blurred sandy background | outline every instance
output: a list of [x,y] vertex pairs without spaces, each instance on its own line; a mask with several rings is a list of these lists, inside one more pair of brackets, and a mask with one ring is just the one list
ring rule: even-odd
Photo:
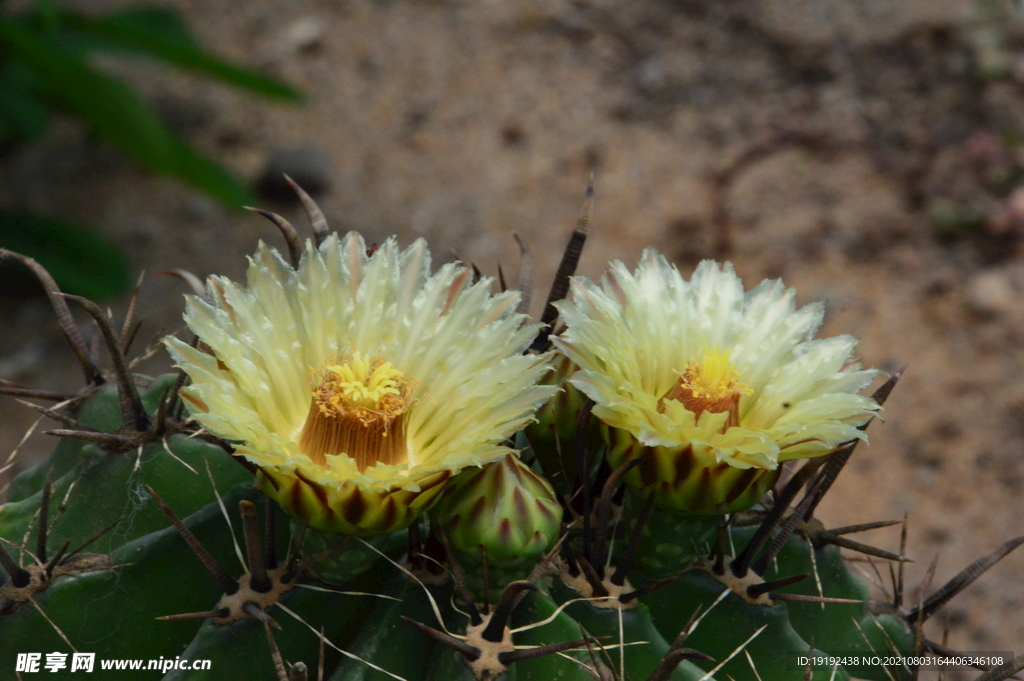
[[[730,258],[750,287],[765,277],[783,277],[804,302],[826,300],[829,312],[823,334],[854,333],[866,365],[908,369],[884,413],[819,512],[828,525],[910,517],[909,583],[914,586],[937,553],[936,587],[996,544],[1024,532],[1024,379],[1024,262],[1019,249],[1024,222],[1020,140],[1024,140],[1024,34],[1010,7],[959,0],[739,0],[531,1],[294,0],[183,0],[169,4],[182,9],[204,44],[225,57],[282,77],[308,94],[306,106],[277,105],[154,65],[112,61],[106,66],[138,88],[173,128],[263,191],[261,204],[306,227],[300,209],[268,178],[286,170],[315,192],[334,228],[361,230],[370,240],[427,238],[440,261],[454,250],[489,274],[519,269],[513,230],[530,245],[537,266],[537,313],[592,171],[597,179],[596,213],[580,271],[596,277],[614,257],[633,265],[645,245],[658,246],[688,273],[702,257]],[[68,119],[42,141],[16,149],[0,162],[1,204],[91,223],[127,250],[135,270],[183,269],[239,277],[258,238],[281,244],[276,229],[257,216],[228,210],[172,180],[146,174]],[[33,387],[75,389],[82,376],[41,299],[0,300],[0,377]],[[947,609],[951,647],[1024,652],[1023,553],[1007,559]],[[150,276],[142,293],[143,340],[179,328],[183,285],[168,277]],[[7,455],[35,418],[8,398],[0,398],[0,454]],[[31,437],[18,457],[23,466],[53,446],[44,435]],[[888,549],[898,547],[898,528],[860,537]],[[79,9],[105,11],[126,3],[82,0]],[[941,640],[944,620],[935,619],[928,636]],[[144,369],[158,374],[167,362],[155,358]]]

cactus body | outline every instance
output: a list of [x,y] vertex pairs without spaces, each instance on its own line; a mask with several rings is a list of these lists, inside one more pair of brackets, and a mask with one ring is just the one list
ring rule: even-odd
[[[589,681],[779,681],[913,678],[910,670],[867,667],[798,669],[789,658],[812,651],[882,653],[922,650],[910,623],[931,616],[954,586],[913,610],[877,603],[812,513],[895,383],[895,376],[870,398],[857,394],[875,374],[846,366],[851,341],[801,341],[818,324],[817,308],[799,310],[777,281],[746,294],[730,268],[703,264],[692,286],[658,255],[649,252],[635,277],[618,264],[600,287],[577,280],[575,301],[559,305],[570,330],[554,341],[566,354],[550,358],[551,316],[531,327],[514,313],[515,295],[494,296],[464,268],[450,266],[433,276],[423,243],[401,252],[390,240],[378,256],[357,236],[327,237],[322,214],[303,193],[317,237],[302,250],[290,224],[268,214],[289,238],[291,262],[261,246],[246,289],[216,278],[207,291],[214,303],[192,300],[188,320],[208,342],[168,341],[195,383],[183,391],[180,375],[132,379],[104,313],[80,300],[104,331],[115,370],[109,377],[87,363],[91,383],[67,412],[42,411],[69,426],[49,459],[17,476],[0,511],[0,679],[9,679],[19,653],[87,651],[104,660],[129,659],[160,662],[137,676],[165,681],[304,681],[322,664],[328,681]],[[736,352],[701,345],[658,367],[657,351],[676,352],[690,325],[711,340],[734,332]],[[639,315],[629,296],[672,289],[640,300],[649,311],[680,291],[694,298],[663,320]],[[367,351],[415,358],[417,384],[396,364],[341,346],[362,339]],[[294,375],[297,347],[333,374],[315,381]],[[555,288],[564,291],[582,238],[578,229]],[[780,462],[799,457],[829,457],[806,463],[780,486]],[[209,670],[182,669],[178,661],[211,660]],[[1024,542],[1023,537],[1001,546],[986,566]],[[622,337],[597,328],[614,316]],[[673,325],[669,343],[656,338],[659,324]],[[781,396],[793,394],[804,403],[791,412]],[[400,330],[388,330],[386,309],[401,319]],[[46,678],[79,678],[65,667]],[[536,384],[551,360],[546,387]],[[202,433],[189,415],[216,432]]]

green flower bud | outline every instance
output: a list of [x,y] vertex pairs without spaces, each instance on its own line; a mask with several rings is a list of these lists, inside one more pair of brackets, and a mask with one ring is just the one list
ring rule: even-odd
[[480,560],[480,546],[485,549],[489,565],[502,565],[534,560],[554,544],[559,532],[562,512],[551,485],[521,461],[513,452],[500,460],[477,468],[464,470],[449,483],[432,513],[433,518],[445,532],[454,548],[474,560]]

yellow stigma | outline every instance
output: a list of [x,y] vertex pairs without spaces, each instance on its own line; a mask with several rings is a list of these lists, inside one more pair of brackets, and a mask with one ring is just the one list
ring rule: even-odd
[[738,404],[741,397],[752,392],[745,384],[739,381],[739,374],[732,367],[728,352],[709,347],[704,349],[701,360],[691,360],[673,387],[661,398],[659,410],[664,412],[664,401],[675,399],[698,418],[704,412],[716,413],[729,412],[730,416],[724,427],[738,426]]
[[324,465],[327,455],[344,454],[354,459],[360,471],[378,463],[389,464],[404,464],[408,458],[405,436],[405,413],[409,405],[410,383],[401,371],[380,357],[372,358],[357,351],[347,361],[323,365],[320,384],[313,390],[311,407],[299,441],[300,450],[316,463]]
[[405,404],[402,393],[404,375],[390,363],[378,358],[372,360],[357,351],[350,360],[342,364],[329,364],[325,366],[326,378],[319,388],[313,393],[321,411],[328,416],[338,416],[345,413],[355,414],[362,420],[374,420],[381,417],[394,416],[405,410]]

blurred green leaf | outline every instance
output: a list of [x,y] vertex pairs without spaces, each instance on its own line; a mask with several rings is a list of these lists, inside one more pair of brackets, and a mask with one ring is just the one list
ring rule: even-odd
[[271,97],[296,101],[303,99],[299,92],[281,81],[257,72],[237,67],[205,53],[195,41],[181,17],[174,11],[157,8],[138,8],[94,18],[72,13],[61,13],[61,31],[77,32],[96,39],[90,47],[139,52],[214,77],[228,83]]
[[49,271],[63,291],[95,299],[111,298],[125,291],[129,284],[129,272],[125,258],[115,245],[88,228],[72,223],[31,213],[0,210],[0,246],[33,258]]
[[34,71],[47,98],[57,107],[79,115],[89,123],[98,136],[115,145],[150,168],[183,179],[229,205],[240,206],[252,200],[248,190],[224,170],[189,147],[165,128],[158,116],[127,87],[116,80],[96,71],[78,56],[60,51],[57,47],[10,21],[0,19],[0,39],[7,43],[14,57],[27,65]]
[[31,139],[42,135],[49,126],[50,110],[36,98],[39,85],[38,80],[30,68],[19,62],[8,62],[0,67],[0,141]]
[[[182,16],[177,11],[163,7],[132,7],[105,15],[97,19],[91,19],[99,23],[121,26],[138,34],[160,39],[166,42],[196,49],[200,47]],[[66,20],[74,16],[87,21],[91,20],[78,15],[64,14],[61,19]]]

